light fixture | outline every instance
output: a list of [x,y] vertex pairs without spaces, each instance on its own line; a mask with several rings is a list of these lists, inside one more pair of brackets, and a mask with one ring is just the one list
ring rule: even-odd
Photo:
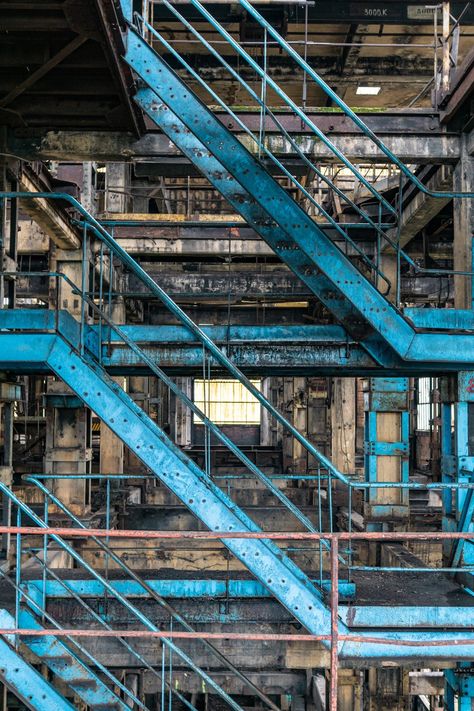
[[379,86],[362,86],[362,85],[357,87],[356,94],[359,95],[375,96],[379,94],[381,87]]

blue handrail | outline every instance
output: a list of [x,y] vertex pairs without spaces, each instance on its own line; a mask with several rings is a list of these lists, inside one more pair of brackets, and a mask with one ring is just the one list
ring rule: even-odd
[[[159,629],[135,606],[124,596],[105,578],[99,573],[70,545],[57,534],[51,533],[50,537],[83,568],[91,575],[136,618],[142,624],[148,629],[159,633]],[[160,637],[162,644],[168,647],[172,652],[176,654],[218,694],[236,711],[244,710],[203,670],[180,648],[167,637]],[[0,491],[10,499],[19,510],[23,512],[40,528],[48,528],[47,524],[26,504],[17,497],[8,486],[0,481]]]
[[176,317],[207,349],[216,361],[221,365],[252,394],[265,409],[286,429],[298,440],[303,447],[319,461],[322,467],[330,471],[332,475],[347,484],[347,477],[339,471],[327,457],[319,450],[288,420],[279,412],[253,383],[225,354],[212,340],[149,275],[117,242],[107,230],[73,197],[65,193],[53,192],[55,193],[41,192],[36,193],[4,191],[0,193],[0,198],[8,198],[31,199],[40,198],[65,200],[80,213],[96,236],[106,244],[120,259]]
[[[278,32],[255,8],[248,0],[238,0],[239,4],[271,35],[281,48],[285,50],[288,54],[317,84],[327,95],[354,123],[400,170],[420,191],[433,198],[474,198],[474,192],[445,192],[429,190],[405,164],[401,161],[367,125],[336,93],[293,48],[284,39]],[[198,0],[190,0],[191,4],[208,17],[210,22],[216,22]]]
[[[366,224],[373,228],[376,232],[416,273],[440,276],[447,275],[472,276],[474,272],[465,270],[439,269],[422,267],[415,262],[385,230],[382,225],[377,223],[347,195],[339,188],[309,159],[273,112],[262,100],[244,79],[185,17],[167,0],[161,0],[170,11],[208,50],[244,88],[256,102],[271,118],[282,134],[305,164],[312,170],[353,209],[360,215]],[[343,228],[348,226],[337,222],[315,199],[303,185],[252,131],[199,74],[173,47],[157,30],[138,13],[134,13],[134,20],[149,30],[151,34],[157,38],[170,53],[231,117],[236,123],[295,185],[364,260],[369,266],[387,285],[390,292],[390,281],[381,269],[378,260],[374,263],[360,247],[354,242]],[[255,61],[213,17],[213,25],[220,33],[258,73],[265,82],[273,81]],[[441,193],[437,196],[468,197],[470,193]],[[281,98],[286,97],[286,103],[294,110],[291,100],[282,90]],[[380,193],[372,186],[372,193],[382,200]],[[330,147],[330,141],[324,137],[323,141]],[[205,11],[206,20],[212,16]],[[398,215],[397,210],[391,206],[393,212]]]

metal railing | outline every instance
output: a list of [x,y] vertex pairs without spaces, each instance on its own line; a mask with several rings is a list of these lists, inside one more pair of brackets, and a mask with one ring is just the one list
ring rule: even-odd
[[[379,288],[385,283],[385,294],[394,287],[381,268],[382,252],[386,250],[397,256],[396,303],[400,304],[400,284],[401,262],[405,262],[415,273],[440,277],[450,275],[473,277],[473,271],[421,267],[400,245],[400,228],[406,184],[413,184],[417,190],[433,198],[473,198],[474,193],[454,191],[441,192],[430,190],[373,132],[357,114],[341,99],[300,55],[263,17],[247,0],[238,1],[262,27],[265,39],[269,34],[279,48],[303,70],[304,77],[316,83],[328,97],[383,154],[391,166],[395,166],[400,176],[398,192],[395,204],[386,199],[376,188],[318,127],[298,104],[290,98],[267,71],[267,44],[264,40],[263,66],[234,38],[198,0],[189,0],[202,17],[223,39],[258,77],[261,82],[260,95],[245,79],[241,71],[237,71],[191,22],[168,0],[162,0],[174,20],[178,20],[224,68],[235,82],[243,88],[260,112],[260,128],[258,134],[254,133],[206,80],[202,77],[155,27],[138,13],[134,14],[135,28],[150,41],[157,40],[165,52],[169,53],[189,75],[232,119],[254,145],[259,158],[268,158],[279,170],[332,226],[370,271]],[[378,206],[378,220],[373,219],[370,213],[362,208],[344,191],[335,184],[308,155],[286,129],[267,102],[267,90],[272,91],[303,123],[314,136],[353,174],[355,179],[368,190]],[[351,209],[355,211],[364,224],[373,229],[376,240],[375,256],[369,255],[350,237],[343,223],[337,221],[286,166],[271,148],[272,141],[267,137],[265,127],[268,117],[274,128],[306,167]],[[396,237],[391,236],[383,223],[383,210],[395,220],[391,228]]]
[[[336,711],[339,658],[361,658],[367,662],[377,649],[392,659],[455,660],[471,655],[474,638],[471,629],[466,629],[466,621],[461,620],[456,607],[445,606],[454,619],[449,624],[451,631],[446,631],[447,620],[427,631],[425,622],[418,630],[407,618],[404,624],[404,607],[387,608],[384,604],[381,609],[389,612],[390,621],[383,616],[375,621],[374,631],[355,632],[340,626],[344,615],[339,599],[339,545],[348,541],[363,541],[382,545],[412,541],[440,543],[472,540],[472,533],[450,532],[348,532],[326,533],[288,532],[150,531],[60,528],[48,526],[24,504],[4,485],[0,483],[0,490],[6,495],[39,526],[0,526],[0,532],[18,536],[39,535],[57,541],[69,553],[72,549],[61,537],[93,539],[112,538],[159,540],[269,539],[275,541],[302,541],[317,542],[323,539],[328,543],[331,553],[331,585],[330,592],[331,626],[319,634],[296,633],[290,634],[217,632],[168,629],[124,630],[102,625],[100,629],[79,628],[34,630],[22,628],[17,624],[15,629],[0,629],[0,635],[42,637],[52,635],[61,638],[86,638],[159,639],[164,641],[183,639],[217,640],[222,639],[241,641],[252,640],[308,643],[329,642],[331,678],[329,700],[329,711]],[[397,566],[382,565],[370,568],[371,574],[399,572]],[[92,573],[109,592],[110,584],[97,573]],[[425,568],[432,572],[443,572],[441,568]],[[410,567],[402,570],[408,575],[414,572]],[[71,596],[65,584],[66,597]],[[79,560],[78,554],[74,551],[75,560]],[[393,614],[396,609],[402,614]],[[433,605],[437,597],[433,594]]]

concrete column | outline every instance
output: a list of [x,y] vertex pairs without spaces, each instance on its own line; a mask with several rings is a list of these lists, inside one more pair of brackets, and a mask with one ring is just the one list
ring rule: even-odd
[[[0,379],[0,449],[1,453],[0,464],[0,481],[5,484],[11,487],[13,482],[13,412],[14,402],[21,398],[20,386],[16,383],[10,382]],[[9,525],[10,521],[11,503],[8,498],[2,498],[1,519],[2,525]],[[1,547],[2,551],[7,561],[10,541],[10,537],[8,533],[1,536]]]
[[[48,385],[48,390],[45,396],[46,412],[46,429],[45,472],[51,474],[84,474],[90,472],[90,463],[92,459],[92,450],[90,446],[90,410],[84,407],[82,401],[66,386],[61,381],[50,379]],[[52,488],[57,497],[76,513],[83,514],[86,509],[86,481],[79,479],[69,479],[65,476],[54,481]]]
[[[299,378],[283,378],[283,397],[285,405],[285,413],[288,418],[293,424],[303,435],[307,436],[307,383],[306,378],[297,377]],[[297,474],[306,472],[308,465],[308,458],[306,449],[287,431],[283,430],[283,464],[284,470]]]
[[344,669],[339,669],[338,678],[338,711],[362,711],[363,705],[363,672],[358,670]]
[[412,700],[409,693],[409,671],[401,668],[370,668],[367,673],[366,696],[365,711],[410,711],[412,707]]
[[[277,447],[282,445],[282,427],[268,411],[262,407],[261,412],[260,445]],[[283,379],[279,377],[268,377],[262,379],[262,392],[274,407],[283,411],[283,405],[282,401],[283,393]]]
[[130,165],[125,163],[108,163],[106,167],[106,180],[105,211],[108,213],[126,213],[130,211],[132,200],[129,194],[130,190]]
[[332,378],[331,414],[331,459],[335,466],[344,474],[353,474],[355,470],[356,423],[356,386],[354,378]]
[[388,287],[386,281],[380,278],[378,280],[378,287],[381,292],[385,294],[387,299],[392,303],[396,303],[397,299],[397,288],[399,276],[398,269],[398,262],[396,254],[391,251],[382,252],[380,263],[380,267],[383,273],[390,284],[390,291],[386,295],[386,291]]
[[[122,474],[124,470],[124,444],[105,423],[101,421],[100,430],[100,473],[105,474]],[[125,323],[125,305],[123,299],[118,299],[112,304],[110,316],[113,322],[120,325]],[[123,389],[125,382],[124,376],[117,376],[112,379]]]
[[[18,201],[15,199],[9,201],[9,210],[6,201],[0,201],[0,272],[15,272],[17,268],[18,217]],[[6,277],[0,280],[0,308],[5,308],[5,300],[7,300],[7,308],[14,308],[16,295],[16,281],[10,277]],[[11,190],[13,191],[17,189],[17,182],[8,178],[6,163],[0,160],[0,190]]]
[[[171,400],[173,403],[173,413],[170,412],[170,433],[176,444],[182,447],[190,446],[192,442],[192,434],[193,414],[180,398],[172,396]],[[176,383],[185,394],[191,399],[193,399],[193,382],[191,377],[185,376],[175,378]]]
[[[472,251],[472,240],[474,228],[474,199],[459,198],[453,200],[453,218],[454,240],[453,248],[454,258],[454,270],[459,271],[472,271],[473,256]],[[453,179],[453,187],[455,192],[474,192],[474,156],[469,154],[469,144],[474,141],[474,131],[470,135],[461,133],[461,157],[454,170]],[[472,277],[454,276],[454,292],[455,308],[461,309],[472,308],[473,301],[472,294]]]

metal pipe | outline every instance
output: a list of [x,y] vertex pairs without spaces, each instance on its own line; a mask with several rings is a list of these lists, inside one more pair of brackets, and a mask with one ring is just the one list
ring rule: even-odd
[[338,611],[339,591],[338,587],[339,583],[338,546],[338,539],[334,537],[331,541],[331,593],[330,597],[331,603],[331,633],[330,662],[330,700],[329,698],[330,711],[337,711],[338,679]]
[[[0,482],[0,490],[5,492],[16,504],[20,506],[40,524],[41,528],[29,526],[0,526],[0,534],[5,533],[14,534],[18,533],[44,536],[44,535],[86,538],[96,537],[101,538],[107,537],[114,538],[139,539],[197,539],[212,540],[235,539],[302,540],[325,540],[330,541],[335,538],[342,540],[380,540],[384,541],[429,540],[469,540],[474,538],[474,532],[449,532],[445,531],[429,532],[403,532],[343,531],[330,533],[326,532],[270,532],[260,531],[256,532],[242,531],[229,532],[203,531],[160,531],[154,530],[78,529],[59,527],[48,527],[42,526],[42,520],[10,491],[7,486]],[[60,541],[60,545],[69,547],[64,541]],[[85,560],[80,563],[86,566]],[[99,575],[93,570],[93,575]]]
[[[290,634],[217,632],[215,633],[203,631],[194,633],[171,630],[109,630],[87,629],[54,629],[0,628],[0,635],[14,635],[38,637],[57,636],[109,638],[114,637],[140,637],[144,639],[160,638],[165,639],[208,639],[223,640],[308,642],[331,640],[331,635]],[[361,644],[381,644],[394,646],[425,647],[439,647],[469,645],[474,645],[474,637],[464,638],[410,640],[401,638],[367,637],[363,635],[339,634],[338,639],[342,642],[349,642]]]
[[[167,601],[161,596],[129,566],[125,562],[125,561],[98,538],[94,537],[92,540],[125,572],[136,582],[141,586],[144,591],[162,607],[180,624],[189,632],[194,632],[193,628],[183,616]],[[222,663],[259,697],[264,703],[275,711],[280,711],[276,705],[249,679],[228,660],[222,652],[209,643],[205,643],[206,648]],[[86,528],[84,524],[53,494],[43,485],[40,482],[32,480],[36,485],[54,505],[58,506],[61,510],[69,516],[72,521],[82,529]],[[30,477],[26,477],[25,481],[31,481]],[[105,538],[108,542],[109,535]]]

